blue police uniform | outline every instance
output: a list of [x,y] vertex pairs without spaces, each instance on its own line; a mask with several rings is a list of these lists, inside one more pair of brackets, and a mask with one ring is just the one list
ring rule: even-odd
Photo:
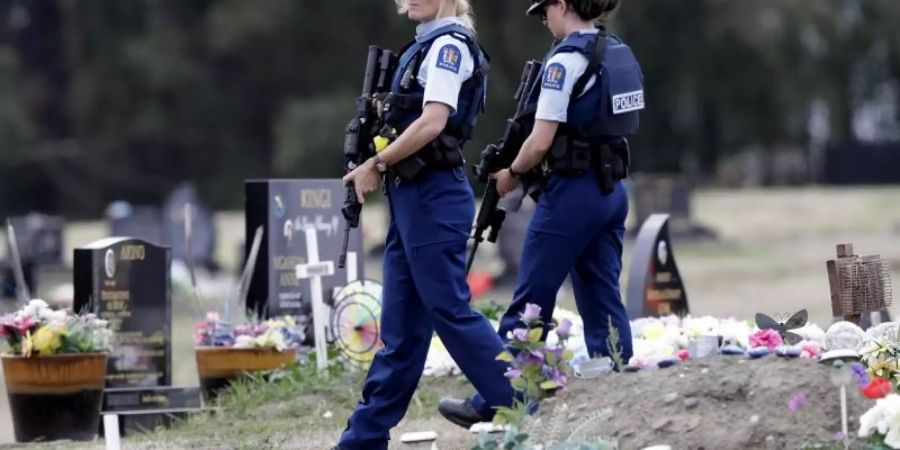
[[[470,293],[466,280],[466,247],[474,217],[474,194],[464,172],[461,158],[455,163],[432,159],[412,180],[391,176],[385,181],[391,217],[384,258],[384,300],[382,316],[382,337],[385,347],[376,355],[363,388],[363,398],[349,419],[339,445],[344,450],[369,450],[386,449],[390,431],[404,415],[421,376],[432,336],[436,332],[464,374],[486,400],[478,412],[485,418],[493,417],[493,406],[509,406],[513,392],[504,375],[507,365],[494,359],[503,349],[503,343],[486,318],[469,307]],[[388,100],[386,121],[400,133],[421,115],[424,102],[439,101],[449,105],[453,111],[441,140],[460,144],[469,138],[477,115],[482,111],[486,86],[487,58],[471,31],[462,26],[458,19],[448,18],[420,25],[415,41],[402,52],[393,87],[396,97]],[[441,149],[445,155],[460,149]]]
[[[528,302],[541,306],[543,323],[550,323],[559,289],[567,276],[571,277],[578,310],[584,322],[586,345],[591,356],[610,355],[606,342],[609,334],[609,321],[619,330],[621,350],[626,361],[632,356],[630,323],[620,295],[619,281],[628,200],[625,186],[618,180],[611,184],[611,192],[604,192],[595,166],[578,166],[585,155],[578,155],[578,147],[589,152],[589,158],[600,159],[600,149],[619,144],[637,129],[637,111],[643,108],[643,89],[640,68],[630,49],[617,37],[602,35],[606,40],[605,54],[592,67],[590,60],[597,51],[598,30],[592,29],[572,34],[553,47],[544,60],[542,78],[529,95],[529,104],[536,107],[536,119],[555,121],[561,124],[544,164],[551,174],[546,179],[524,242],[516,289],[512,302],[501,320],[500,335],[523,326],[519,318]],[[477,394],[470,400],[473,405],[480,406],[484,399]],[[554,170],[552,162],[571,170]]]

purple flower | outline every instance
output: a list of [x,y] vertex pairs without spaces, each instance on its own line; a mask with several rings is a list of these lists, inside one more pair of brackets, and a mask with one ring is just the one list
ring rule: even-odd
[[866,367],[862,363],[856,362],[851,367],[853,379],[855,380],[858,388],[861,389],[865,387],[869,383],[869,379]]
[[569,338],[571,334],[572,323],[569,319],[564,319],[559,325],[556,330],[557,335],[560,339],[564,340]]
[[509,368],[508,368],[504,375],[507,379],[512,380],[516,379],[522,376],[522,371],[517,369]]
[[515,341],[522,342],[528,342],[528,330],[523,328],[519,328],[514,330],[513,329],[512,336]]
[[525,308],[525,310],[521,316],[521,320],[527,325],[532,325],[540,316],[541,311],[541,307],[534,304],[528,303]]
[[843,432],[838,432],[833,436],[833,440],[837,442],[840,442],[844,440],[846,436],[845,436]]
[[798,411],[801,407],[805,404],[806,400],[805,394],[801,392],[794,395],[791,398],[787,403],[789,411],[794,412]]

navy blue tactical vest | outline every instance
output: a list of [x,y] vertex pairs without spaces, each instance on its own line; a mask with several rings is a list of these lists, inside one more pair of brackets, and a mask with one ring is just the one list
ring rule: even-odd
[[[610,34],[606,41],[606,49],[602,59],[593,73],[586,72],[577,83],[568,108],[567,123],[561,125],[558,134],[564,134],[588,141],[610,142],[632,135],[637,131],[639,124],[639,110],[644,108],[643,76],[639,64],[631,50],[622,40]],[[546,70],[546,61],[556,54],[571,52],[581,53],[590,61],[597,51],[597,39],[600,34],[590,33],[573,33],[553,47],[547,55],[543,70]],[[544,72],[539,81],[534,85],[529,100],[529,106],[535,107],[539,98]],[[589,79],[597,74],[599,79],[586,91],[577,88],[586,85]]]
[[387,102],[388,108],[385,118],[386,122],[400,134],[413,122],[422,115],[423,107],[424,88],[418,81],[418,73],[422,63],[435,40],[442,36],[451,35],[465,42],[474,58],[474,71],[472,77],[462,85],[456,112],[449,118],[444,133],[453,136],[462,142],[470,140],[479,115],[483,112],[487,87],[487,72],[489,68],[489,59],[486,53],[478,43],[472,30],[457,24],[452,24],[438,29],[426,35],[418,37],[403,50],[392,84],[392,93]]

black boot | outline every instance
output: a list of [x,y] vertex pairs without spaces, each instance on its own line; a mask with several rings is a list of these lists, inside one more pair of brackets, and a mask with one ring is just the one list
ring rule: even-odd
[[440,402],[438,408],[439,413],[447,420],[468,430],[474,424],[487,421],[477,412],[468,399],[462,400],[450,398],[443,398]]

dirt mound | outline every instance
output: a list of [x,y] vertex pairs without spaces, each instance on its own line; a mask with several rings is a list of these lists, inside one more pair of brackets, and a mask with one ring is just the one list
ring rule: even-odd
[[[666,369],[609,375],[598,379],[573,381],[559,397],[543,404],[533,434],[548,436],[555,440],[562,440],[573,434],[584,439],[606,438],[617,441],[620,449],[639,449],[654,445],[667,445],[679,450],[778,449],[796,449],[811,444],[833,444],[837,432],[841,430],[839,391],[830,382],[830,367],[811,360],[788,360],[770,356],[759,360],[750,360],[740,357],[717,356],[712,358],[688,362]],[[874,404],[851,386],[848,390],[849,425],[850,435],[855,436],[859,416]],[[795,412],[789,410],[788,401],[799,392],[805,396],[805,403]]]

